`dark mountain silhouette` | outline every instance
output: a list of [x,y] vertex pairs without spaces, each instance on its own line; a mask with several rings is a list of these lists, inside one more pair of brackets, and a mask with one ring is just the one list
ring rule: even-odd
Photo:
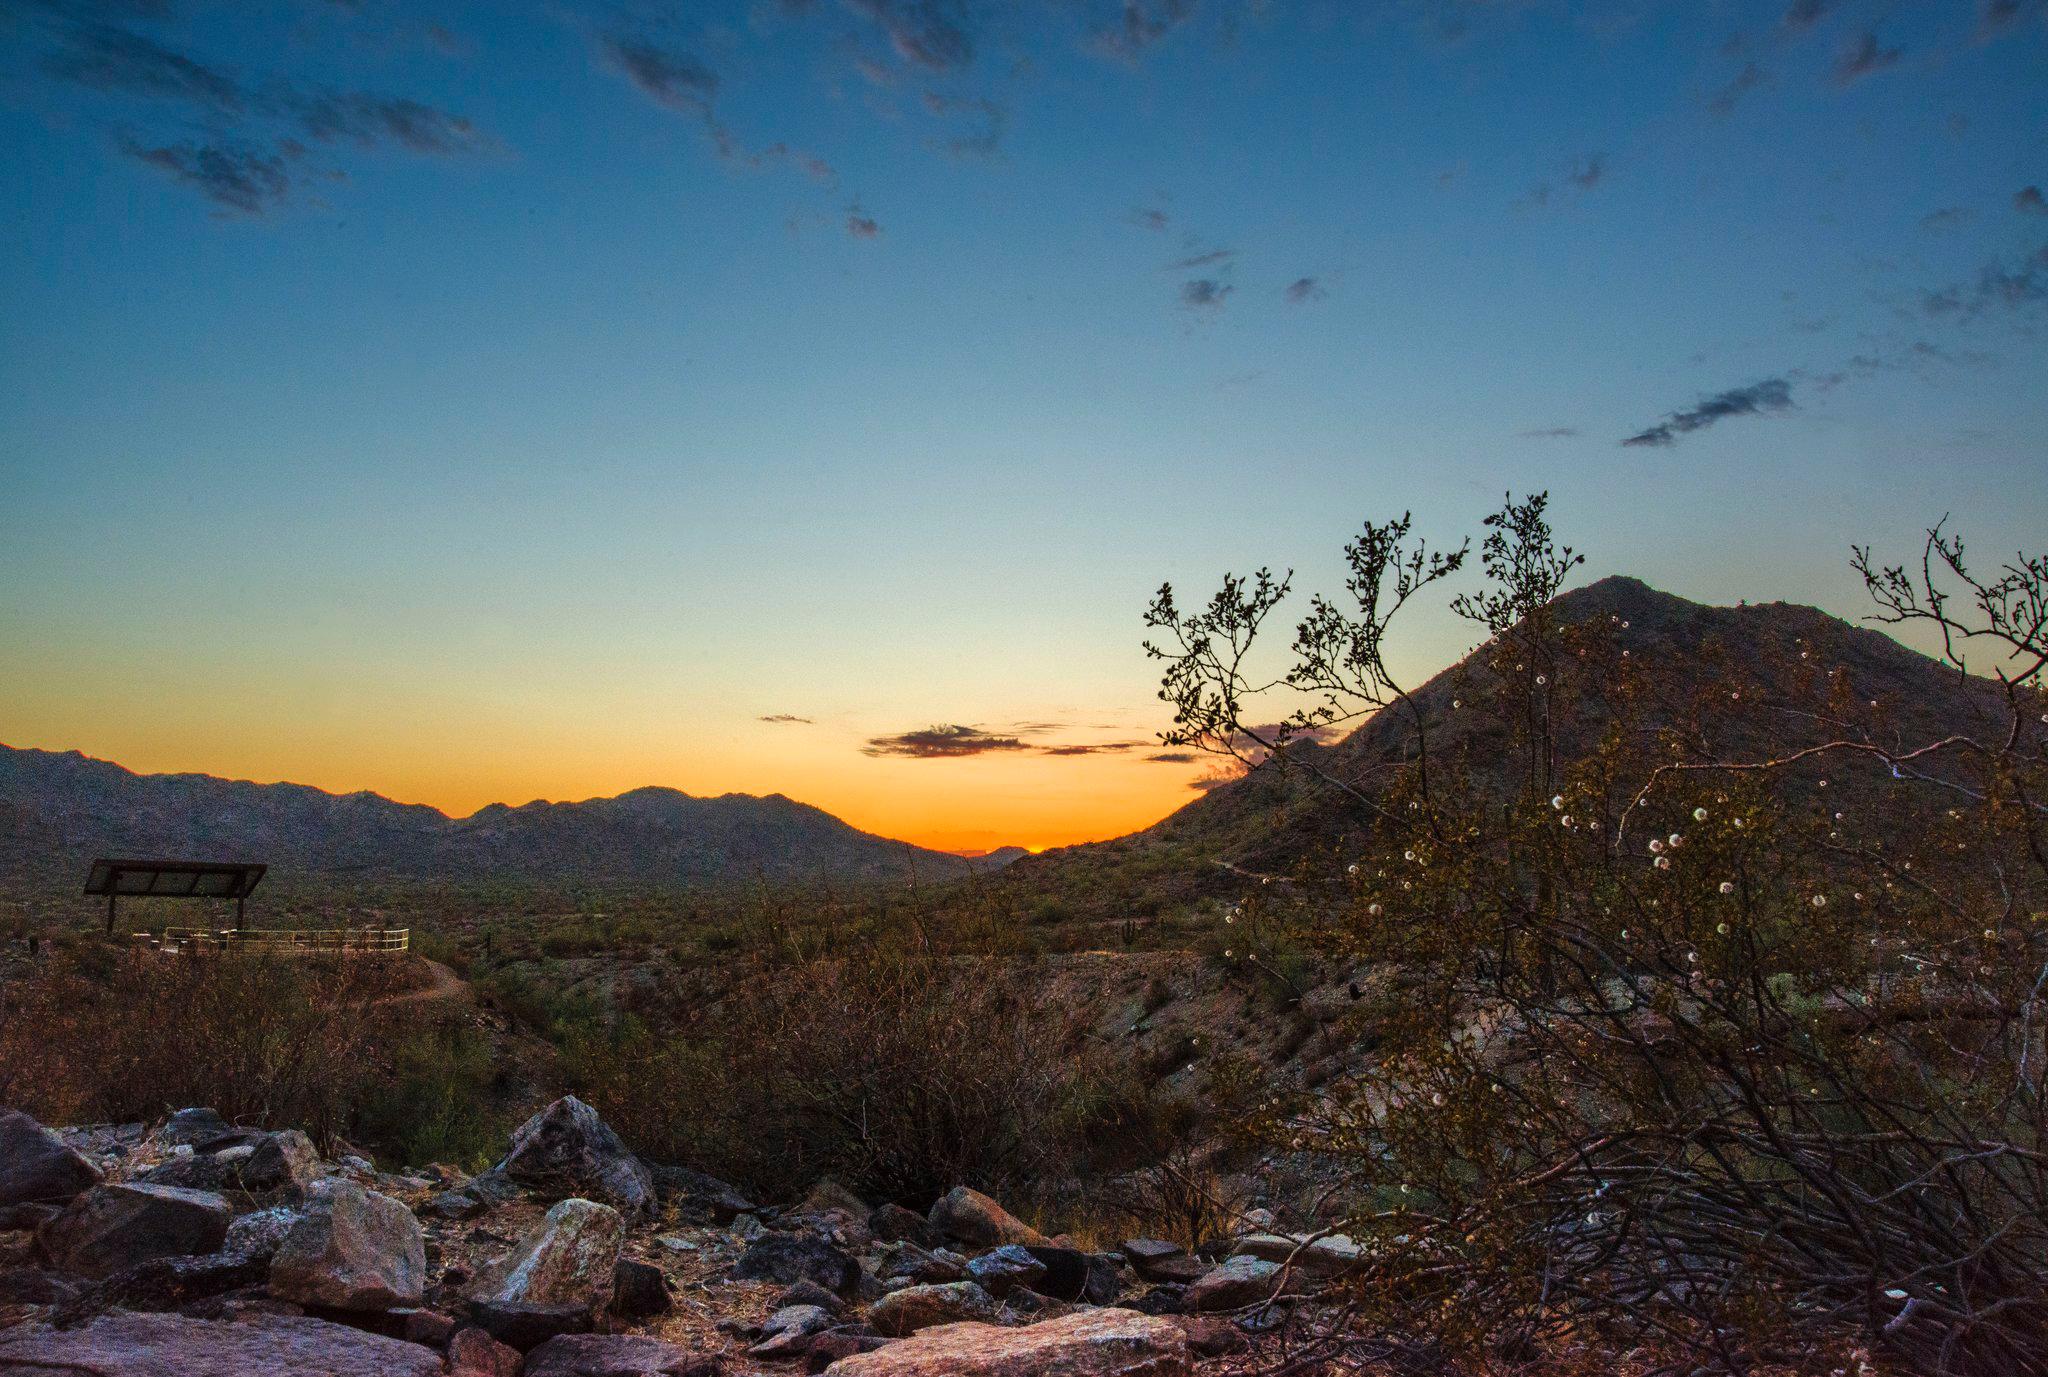
[[0,874],[79,875],[93,855],[190,856],[263,861],[280,871],[465,882],[494,879],[683,885],[748,881],[952,877],[1001,864],[1001,859],[971,861],[861,831],[821,810],[783,797],[733,794],[707,799],[664,788],[642,788],[612,798],[488,806],[463,819],[366,792],[339,795],[295,783],[262,784],[197,774],[143,775],[83,754],[0,747]]
[[[1815,710],[1839,693],[1860,710],[1873,703],[1889,742],[1921,744],[1951,732],[1995,732],[2003,728],[2002,700],[1994,686],[1910,649],[1878,630],[1849,624],[1813,607],[1784,603],[1721,607],[1694,603],[1624,576],[1611,576],[1559,596],[1551,611],[1561,625],[1604,617],[1651,687],[1653,720],[1705,739],[1717,760],[1762,760],[1845,734],[1842,724]],[[1314,858],[1332,858],[1369,826],[1367,811],[1318,775],[1332,775],[1371,795],[1414,756],[1414,730],[1400,714],[1382,713],[1329,746],[1305,741],[1289,748],[1291,763],[1271,762],[1211,790],[1148,829],[1118,839],[1039,853],[1006,869],[1004,885],[1058,897],[1068,909],[1094,917],[1142,915],[1210,894],[1242,890],[1246,873],[1286,874]],[[1462,688],[1485,674],[1485,646],[1412,692],[1429,725],[1431,762],[1512,798],[1512,749],[1505,726],[1489,715],[1453,709]],[[1783,786],[1797,791],[1832,773],[1838,796],[1866,801],[1893,785],[1877,762],[1860,760],[1789,771]],[[1596,706],[1559,724],[1559,755],[1567,760],[1590,749],[1610,720]]]

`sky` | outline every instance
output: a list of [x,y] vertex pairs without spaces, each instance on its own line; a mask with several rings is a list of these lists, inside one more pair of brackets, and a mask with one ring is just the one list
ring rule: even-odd
[[[1362,520],[1414,511],[1417,531],[1453,545],[1510,491],[1544,490],[1589,579],[1619,571],[1700,601],[1793,600],[1860,615],[1850,542],[1903,558],[1944,513],[1977,551],[2042,550],[2048,519],[2048,4],[2038,0],[1599,0],[747,0],[690,4],[547,0],[0,0],[0,741],[167,769],[374,791],[464,814],[488,802],[586,798],[642,786],[791,795],[874,831],[948,849],[1055,845],[1130,832],[1194,798],[1215,768],[1165,748],[1140,616],[1161,582],[1203,597],[1224,571],[1291,567],[1302,590],[1335,586],[1341,546]],[[1470,630],[1433,604],[1397,635],[1396,664],[1418,679],[1464,652]]]

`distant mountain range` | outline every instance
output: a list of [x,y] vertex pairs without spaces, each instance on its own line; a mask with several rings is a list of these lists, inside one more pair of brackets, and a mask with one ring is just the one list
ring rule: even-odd
[[969,859],[866,833],[817,808],[778,795],[699,797],[656,786],[582,802],[492,804],[463,819],[368,792],[339,795],[295,783],[262,784],[198,774],[145,775],[80,753],[0,747],[0,877],[82,875],[94,855],[263,861],[283,878],[296,873],[457,882],[510,880],[686,886],[769,881],[951,878],[999,867],[1023,852],[1013,847]]

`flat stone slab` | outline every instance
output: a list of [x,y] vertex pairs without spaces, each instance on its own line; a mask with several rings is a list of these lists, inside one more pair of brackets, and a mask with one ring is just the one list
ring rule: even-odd
[[116,1312],[66,1332],[31,1325],[0,1332],[0,1372],[15,1377],[44,1373],[69,1377],[250,1377],[254,1374],[290,1374],[294,1377],[439,1377],[443,1370],[441,1355],[425,1347],[310,1318],[263,1315],[231,1323],[190,1319],[175,1315]]
[[981,1323],[956,1323],[927,1329],[873,1351],[842,1358],[826,1369],[828,1377],[1188,1377],[1190,1348],[1184,1330],[1173,1322],[1122,1309],[1103,1309],[1076,1313],[1023,1328],[1007,1328]]

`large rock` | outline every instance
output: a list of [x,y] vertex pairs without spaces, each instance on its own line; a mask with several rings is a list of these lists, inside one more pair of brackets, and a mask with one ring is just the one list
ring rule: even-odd
[[578,1308],[596,1317],[611,1304],[624,1225],[618,1210],[594,1201],[574,1198],[558,1202],[509,1255],[484,1271],[471,1291],[472,1300],[503,1305]]
[[1338,1276],[1360,1265],[1364,1255],[1358,1244],[1348,1236],[1336,1234],[1319,1237],[1263,1233],[1256,1233],[1239,1238],[1232,1249],[1233,1255],[1246,1255],[1277,1263],[1291,1263],[1297,1271],[1319,1277]]
[[1034,1287],[1047,1273],[1047,1267],[1020,1245],[1006,1245],[974,1258],[967,1266],[971,1278],[992,1294],[1002,1296],[1019,1287]]
[[875,1351],[844,1358],[827,1369],[831,1377],[1186,1377],[1190,1370],[1187,1338],[1179,1325],[1126,1310],[1108,1309],[1080,1312],[1019,1329],[1008,1329],[980,1323],[949,1324],[929,1329]]
[[982,1248],[990,1248],[1010,1244],[1044,1246],[1051,1241],[1011,1214],[993,1199],[966,1186],[957,1186],[933,1205],[929,1219],[930,1226],[943,1236]]
[[526,1122],[513,1134],[507,1156],[490,1171],[529,1189],[545,1199],[583,1197],[608,1203],[627,1216],[637,1217],[650,1213],[655,1205],[654,1181],[648,1166],[632,1153],[591,1107],[572,1095],[555,1101]]
[[423,1234],[418,1222],[403,1203],[344,1180],[333,1180],[317,1193],[310,1208],[292,1225],[272,1259],[268,1283],[273,1296],[306,1305],[348,1311],[379,1311],[420,1305],[427,1273]]
[[157,1131],[155,1137],[161,1147],[190,1146],[229,1134],[234,1127],[214,1109],[206,1107],[192,1107],[175,1111]]
[[99,1183],[102,1174],[89,1160],[31,1117],[17,1111],[0,1111],[0,1207],[33,1202],[68,1202]]
[[941,1241],[924,1216],[893,1202],[889,1202],[875,1208],[868,1218],[868,1228],[876,1239],[887,1241],[908,1241],[926,1248],[936,1247]]
[[576,1305],[541,1305],[507,1302],[476,1301],[471,1304],[469,1314],[474,1325],[502,1344],[524,1353],[560,1335],[588,1333],[594,1328],[596,1318],[587,1307]]
[[650,1169],[658,1191],[674,1205],[679,1216],[689,1222],[731,1224],[739,1215],[755,1213],[759,1207],[728,1183],[700,1172],[677,1166],[655,1166]]
[[175,1315],[116,1312],[99,1317],[81,1328],[61,1331],[41,1326],[24,1326],[0,1332],[0,1373],[64,1374],[68,1377],[253,1377],[257,1374],[288,1374],[292,1377],[441,1377],[442,1355],[421,1346],[314,1319],[257,1314],[231,1323],[190,1319]]
[[480,1328],[467,1327],[459,1330],[451,1337],[446,1350],[449,1377],[520,1377],[524,1359],[518,1350],[499,1342]]
[[732,1280],[769,1281],[788,1285],[807,1279],[841,1296],[853,1296],[860,1285],[861,1268],[852,1256],[819,1238],[809,1234],[768,1233],[753,1242],[731,1269]]
[[1001,1309],[996,1300],[975,1281],[910,1286],[881,1296],[870,1308],[869,1323],[880,1334],[900,1337],[937,1326],[969,1321],[993,1322]]
[[228,1200],[217,1194],[155,1185],[130,1183],[98,1186],[77,1198],[41,1232],[41,1245],[54,1266],[98,1280],[155,1258],[217,1252],[224,1242],[232,1213]]
[[665,1275],[658,1266],[635,1259],[621,1258],[614,1270],[613,1314],[628,1321],[643,1320],[670,1311],[672,1304]]
[[550,1340],[528,1354],[522,1377],[717,1377],[722,1366],[717,1358],[694,1354],[665,1342],[642,1335],[565,1335]]
[[151,1259],[86,1287],[61,1303],[51,1317],[53,1323],[66,1327],[111,1310],[148,1311],[184,1310],[195,1303],[262,1283],[267,1269],[264,1263],[245,1257],[225,1253],[208,1255],[181,1255]]
[[[1231,1257],[1187,1287],[1184,1306],[1191,1312],[1209,1312],[1235,1309],[1271,1299],[1282,1282],[1284,1268],[1279,1264],[1245,1254]],[[1290,1290],[1299,1289],[1300,1277],[1296,1274],[1286,1277]]]
[[202,1142],[199,1150],[188,1156],[171,1157],[143,1177],[149,1183],[234,1194],[259,1204],[298,1198],[314,1182],[322,1163],[309,1137],[294,1128],[275,1132],[238,1131]]

